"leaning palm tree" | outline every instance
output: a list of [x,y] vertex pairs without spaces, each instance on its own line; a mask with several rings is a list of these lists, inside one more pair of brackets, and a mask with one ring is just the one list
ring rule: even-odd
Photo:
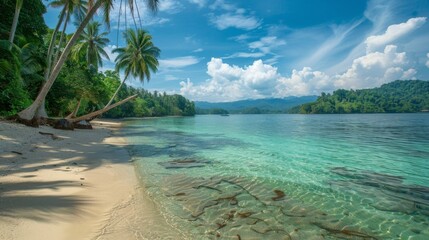
[[[55,8],[62,8],[59,18],[58,22],[51,36],[47,53],[47,65],[45,71],[44,80],[47,81],[50,75],[51,71],[52,65],[56,63],[59,56],[67,26],[72,14],[78,19],[82,19],[82,18],[87,10],[86,6],[87,2],[83,0],[53,0],[49,5]],[[43,119],[48,117],[45,108],[45,101],[42,102],[37,110],[36,115],[37,118],[41,118]],[[62,24],[63,27],[58,44],[57,50],[55,52],[55,46],[57,42],[57,34],[61,26]]]
[[[69,54],[72,48],[76,42],[86,26],[100,7],[102,8],[104,17],[104,22],[109,24],[110,20],[110,11],[113,5],[113,0],[88,0],[89,10],[85,17],[77,28],[75,32],[68,42],[62,53],[51,72],[49,77],[43,86],[38,95],[32,104],[28,107],[22,111],[18,113],[18,118],[24,122],[28,122],[35,118],[38,109],[46,97],[47,94],[51,88],[57,77]],[[149,9],[155,12],[158,8],[159,0],[146,0]],[[134,0],[128,0],[130,5],[134,6]]]
[[63,47],[63,42],[66,34],[66,30],[69,22],[72,15],[74,16],[77,22],[81,22],[85,15],[85,14],[88,10],[87,8],[88,2],[83,0],[56,0],[64,3],[64,7],[66,10],[66,15],[64,21],[63,28],[61,32],[60,38],[56,52],[53,55],[54,61],[53,59],[53,64],[55,64],[56,63],[61,52],[61,48]]
[[9,48],[10,51],[12,49],[12,45],[15,37],[15,33],[17,28],[18,21],[21,9],[23,4],[23,0],[17,0],[16,3],[15,11],[13,20],[9,37],[9,41],[11,44]]
[[[87,10],[86,8],[87,2],[82,0],[53,0],[49,5],[55,8],[62,8],[59,18],[58,22],[51,37],[48,49],[47,56],[47,67],[45,71],[45,80],[47,80],[51,71],[52,64],[55,64],[57,59],[60,52],[60,49],[63,43],[63,39],[67,28],[68,23],[70,20],[72,13],[77,19],[81,19],[84,14]],[[56,44],[56,37],[62,24],[64,29],[62,29],[60,39],[58,43],[57,51],[55,53],[54,49]]]
[[151,72],[157,72],[159,63],[157,59],[160,54],[160,49],[153,44],[151,35],[141,29],[134,30],[130,29],[123,33],[127,44],[126,47],[114,49],[112,53],[119,53],[115,60],[116,62],[116,71],[124,70],[125,75],[123,80],[106,106],[107,108],[116,96],[122,86],[130,75],[144,82],[145,77],[148,82],[151,77]]
[[107,59],[110,60],[108,55],[103,48],[107,46],[109,39],[105,36],[107,36],[108,32],[104,32],[100,33],[101,23],[97,22],[90,22],[87,26],[83,33],[82,32],[81,38],[72,51],[72,58],[76,60],[80,60],[80,59],[84,58],[89,67],[91,64],[97,71],[99,66],[102,66],[102,56]]

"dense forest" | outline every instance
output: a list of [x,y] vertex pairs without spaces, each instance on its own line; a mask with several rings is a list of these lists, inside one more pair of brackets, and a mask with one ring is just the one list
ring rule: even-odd
[[[53,1],[50,6],[62,9],[56,29],[49,29],[44,22],[43,15],[47,10],[41,0],[1,0],[0,17],[0,116],[31,116],[27,119],[38,117],[40,112],[51,117],[74,117],[105,109],[102,116],[114,118],[121,117],[138,117],[175,115],[190,116],[195,114],[194,103],[179,95],[169,95],[157,92],[151,93],[145,90],[127,86],[125,80],[130,77],[144,81],[149,81],[152,73],[157,71],[160,50],[153,45],[151,36],[142,29],[130,30],[123,33],[127,46],[115,50],[118,56],[115,60],[116,64],[116,71],[99,72],[99,68],[108,56],[104,49],[109,42],[107,32],[103,32],[102,23],[95,22],[88,15],[95,12],[89,11],[85,1]],[[76,27],[85,26],[74,44],[69,44],[77,33],[65,34],[67,23]],[[122,80],[119,76],[118,71],[123,71],[125,76]],[[25,110],[31,109],[31,114],[21,114]],[[47,90],[46,96],[41,96],[43,89]],[[45,86],[48,81],[54,84],[50,86]],[[68,45],[72,48],[67,52]],[[95,4],[93,8],[101,6]],[[33,104],[36,108],[30,109]],[[84,17],[88,19],[86,23]],[[56,72],[57,67],[60,71]]]
[[400,113],[425,112],[429,110],[429,81],[415,80],[399,80],[386,84],[378,88],[357,90],[345,90],[341,89],[335,91],[331,94],[322,93],[315,102],[303,104],[292,109],[290,113],[318,114],[333,113]]

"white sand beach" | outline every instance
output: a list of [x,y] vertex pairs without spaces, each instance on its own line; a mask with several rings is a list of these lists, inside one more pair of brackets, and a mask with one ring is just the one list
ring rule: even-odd
[[0,122],[0,239],[53,239],[57,240],[66,239],[180,239],[178,232],[171,228],[157,210],[155,205],[140,186],[130,156],[124,147],[126,143],[123,138],[115,136],[115,128],[120,127],[120,123],[109,121],[93,121],[94,129],[69,131],[57,130],[50,127],[31,128],[16,123]]

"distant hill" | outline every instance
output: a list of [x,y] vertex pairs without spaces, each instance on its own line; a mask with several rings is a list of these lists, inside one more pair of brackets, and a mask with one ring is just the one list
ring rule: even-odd
[[333,94],[328,94],[322,93],[315,102],[303,104],[290,110],[290,113],[313,113],[317,114],[322,113],[391,113],[414,112],[425,112],[429,111],[429,81],[415,80],[397,80],[377,88],[357,90],[344,90],[342,89],[334,91]]
[[230,102],[222,102],[214,103],[199,101],[195,101],[196,113],[199,114],[219,114],[227,112],[235,114],[247,114],[270,113],[286,113],[292,108],[299,105],[306,103],[315,101],[317,98],[317,96],[306,96],[302,97],[273,98],[261,99],[255,99],[245,100]]

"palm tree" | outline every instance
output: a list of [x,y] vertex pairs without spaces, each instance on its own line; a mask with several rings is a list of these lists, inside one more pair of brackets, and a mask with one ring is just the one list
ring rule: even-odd
[[[67,25],[70,20],[72,13],[78,19],[82,19],[82,17],[87,10],[86,8],[87,2],[82,0],[56,0],[48,4],[54,8],[63,7],[59,17],[59,20],[53,33],[50,42],[48,49],[47,60],[48,65],[45,74],[45,79],[47,80],[51,71],[52,63],[55,64],[57,59],[60,52],[60,49],[62,45],[64,36],[67,28]],[[61,25],[63,25],[63,30],[62,28],[60,39],[58,43],[58,47],[56,53],[54,53],[54,47],[56,44],[56,36],[58,32]]]
[[[13,44],[14,39],[17,26],[20,13],[23,4],[23,0],[16,0],[16,4],[14,16],[13,20],[9,37],[9,42],[12,44]],[[11,44],[9,48],[11,51],[12,47],[12,46]]]
[[127,44],[126,47],[114,49],[112,53],[119,53],[115,60],[116,62],[116,71],[118,72],[123,69],[125,74],[124,78],[120,85],[106,106],[107,108],[116,96],[123,84],[130,75],[144,82],[145,77],[148,82],[151,76],[151,72],[157,72],[159,63],[157,59],[160,54],[160,49],[153,45],[152,38],[148,33],[141,29],[135,30],[129,29],[123,34]]
[[[45,71],[44,80],[47,81],[51,72],[52,64],[56,63],[59,55],[66,29],[67,29],[67,25],[70,20],[71,14],[74,14],[77,19],[81,18],[87,10],[86,8],[87,2],[82,0],[55,0],[48,5],[56,8],[58,7],[62,7],[62,10],[59,16],[59,20],[52,34],[47,53],[47,65]],[[36,112],[36,117],[42,119],[48,117],[45,108],[45,101],[43,100]],[[58,45],[56,52],[55,53],[54,47],[56,44],[56,37],[58,32],[62,24],[63,27]]]
[[[88,12],[85,17],[77,28],[75,32],[68,42],[57,62],[52,70],[50,75],[48,79],[45,83],[38,95],[32,104],[28,107],[22,111],[18,113],[18,117],[24,122],[29,122],[34,118],[39,107],[41,105],[56,79],[71,50],[73,46],[76,42],[86,26],[100,7],[102,7],[104,19],[104,23],[109,23],[110,19],[110,11],[113,5],[113,0],[89,0],[88,5],[90,6]],[[148,6],[151,11],[155,12],[158,8],[159,0],[146,0]],[[130,5],[134,6],[134,0],[129,0]]]
[[84,57],[87,64],[94,66],[97,71],[99,66],[102,66],[102,56],[109,60],[109,55],[102,49],[108,45],[109,39],[105,36],[109,33],[107,32],[100,33],[101,22],[96,22],[89,23],[81,36],[81,40],[77,43],[72,51],[72,57],[77,60],[81,59],[81,57]]

